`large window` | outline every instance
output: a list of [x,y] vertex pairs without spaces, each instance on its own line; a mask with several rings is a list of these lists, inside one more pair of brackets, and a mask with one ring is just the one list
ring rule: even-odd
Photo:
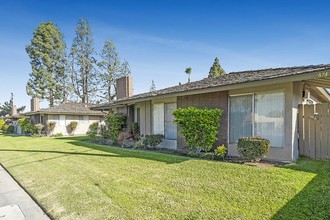
[[174,122],[173,110],[174,111],[175,111],[177,107],[176,103],[160,103],[158,104],[154,104],[153,107],[153,134],[163,134],[165,137],[165,139],[172,140],[176,140],[177,138],[177,126]]
[[164,103],[160,103],[158,104],[154,104],[153,107],[153,134],[163,134],[164,136]]
[[230,98],[230,132],[229,130],[230,136],[230,142],[232,143],[236,143],[239,138],[244,137],[252,136],[253,114],[253,104],[252,106],[253,95],[246,95],[242,96],[235,96]]
[[285,96],[283,91],[273,91],[271,92],[257,93],[253,94],[230,97],[230,111],[229,136],[230,143],[237,143],[237,140],[242,137],[255,136],[260,136],[270,140],[272,147],[284,147],[284,136]]

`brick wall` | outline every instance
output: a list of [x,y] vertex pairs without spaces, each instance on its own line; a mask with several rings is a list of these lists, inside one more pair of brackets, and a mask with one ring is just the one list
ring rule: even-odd
[[126,98],[124,97],[129,97],[133,96],[133,81],[132,77],[126,76],[118,79],[117,79],[116,83],[117,93],[117,99]]
[[[177,98],[177,108],[183,108],[191,106],[201,108],[205,107],[210,108],[218,108],[223,110],[222,116],[220,122],[220,129],[218,133],[218,139],[214,146],[214,147],[223,144],[227,145],[228,141],[227,142],[228,133],[227,129],[228,123],[228,91],[222,91],[218,92],[208,93],[195,95],[179,96]],[[184,141],[184,137],[178,134],[177,148],[179,151],[183,151],[187,150],[187,146]]]

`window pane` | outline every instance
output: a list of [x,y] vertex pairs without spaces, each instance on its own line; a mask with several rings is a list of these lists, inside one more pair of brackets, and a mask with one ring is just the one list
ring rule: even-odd
[[252,136],[252,123],[253,117],[252,110],[252,95],[243,95],[245,96],[240,96],[230,97],[230,118],[229,129],[230,143],[237,143],[238,139],[242,137],[245,137]]
[[154,104],[153,107],[153,134],[163,134],[164,136],[164,103],[159,103],[161,104]]
[[166,139],[175,140],[177,139],[177,127],[174,121],[173,111],[175,111],[177,107],[176,103],[168,103],[170,104],[165,104],[165,137]]
[[255,95],[255,135],[260,136],[269,140],[270,140],[272,147],[284,147],[284,117],[285,107],[284,109],[285,96],[283,92],[273,92],[271,93],[259,93]]

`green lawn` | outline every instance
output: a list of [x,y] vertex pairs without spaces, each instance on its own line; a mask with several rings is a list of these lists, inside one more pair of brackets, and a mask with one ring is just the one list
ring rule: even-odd
[[310,219],[330,219],[330,161],[315,161],[303,158],[294,164],[278,167],[259,167],[212,161],[208,161],[158,153],[124,149],[91,144],[82,141],[78,138],[40,138],[0,136],[0,162],[30,193],[47,211],[50,216],[56,219]]

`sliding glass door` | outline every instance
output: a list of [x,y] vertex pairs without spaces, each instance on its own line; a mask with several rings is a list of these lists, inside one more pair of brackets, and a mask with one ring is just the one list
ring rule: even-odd
[[264,92],[245,95],[233,96],[230,97],[229,118],[229,139],[230,143],[237,143],[238,139],[242,137],[259,136],[270,140],[272,147],[284,147],[284,129],[285,107],[285,95],[283,91],[271,91],[269,92]]

